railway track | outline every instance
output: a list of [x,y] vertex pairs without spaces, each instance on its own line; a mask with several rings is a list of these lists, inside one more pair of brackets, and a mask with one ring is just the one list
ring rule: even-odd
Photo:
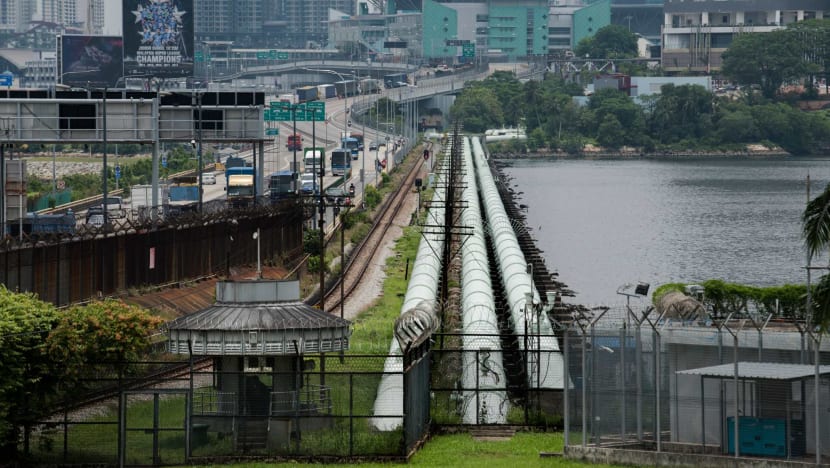
[[[119,383],[102,388],[86,394],[71,402],[60,406],[52,410],[52,416],[68,413],[99,404],[118,396],[123,391],[140,389],[163,383],[167,383],[178,380],[185,383],[189,378],[191,370],[190,362],[168,364],[161,369],[146,375],[121,378]],[[213,364],[212,358],[195,358],[193,362],[192,371],[199,372],[211,368]]]
[[419,156],[410,168],[403,181],[392,194],[388,197],[381,207],[373,225],[369,233],[355,249],[343,268],[344,274],[337,279],[325,293],[325,308],[330,313],[338,313],[341,303],[341,283],[343,287],[342,301],[346,301],[357,287],[381,245],[391,226],[396,215],[404,204],[417,176],[421,172],[424,162]]

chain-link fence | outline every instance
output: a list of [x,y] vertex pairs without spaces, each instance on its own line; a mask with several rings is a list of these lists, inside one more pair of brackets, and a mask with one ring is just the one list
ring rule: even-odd
[[[514,425],[553,428],[561,427],[562,403],[562,354],[559,349],[557,336],[534,333],[530,329],[526,335],[483,335],[446,333],[437,335],[436,341],[445,343],[444,349],[432,349],[432,419],[435,424],[446,426],[461,425]],[[468,349],[462,349],[460,344],[488,339],[488,347]],[[493,343],[501,344],[492,348]]]
[[[373,457],[405,459],[426,436],[429,426],[429,340],[425,345],[412,350],[405,356],[403,372],[392,372],[401,378],[404,386],[404,413],[388,416],[402,423],[392,430],[378,430],[373,423],[373,404],[384,369],[385,355],[327,354],[274,358],[240,357],[179,363],[179,368],[148,378],[106,378],[117,390],[100,392],[104,397],[25,425],[20,451],[28,462],[34,464],[106,464],[141,465],[182,464],[198,460],[222,460],[240,456],[308,458],[335,457]],[[146,363],[129,363],[135,371]]]
[[630,313],[623,309],[603,308],[576,318],[564,334],[565,378],[569,383],[565,395],[565,427],[566,445],[586,447],[631,447],[653,449],[659,452],[672,452],[799,459],[818,463],[830,461],[830,365],[830,348],[821,345],[820,335],[812,335],[797,323],[771,321],[769,317],[749,316],[722,318],[703,317],[693,320],[669,319],[653,311]]

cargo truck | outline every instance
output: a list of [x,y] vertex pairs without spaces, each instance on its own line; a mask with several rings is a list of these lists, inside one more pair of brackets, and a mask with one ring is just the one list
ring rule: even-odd
[[302,150],[302,136],[299,134],[292,134],[287,137],[287,144],[286,146],[289,151],[298,150]]
[[306,87],[296,88],[297,103],[301,103],[305,102],[314,101],[318,99],[318,91],[316,86],[304,86]]
[[381,92],[383,86],[381,82],[378,80],[370,78],[366,78],[361,80],[359,85],[361,94],[376,94]]
[[326,99],[333,98],[337,96],[337,92],[335,86],[331,84],[324,84],[317,87],[318,91],[318,99]]
[[252,205],[255,197],[254,186],[254,178],[255,176],[253,167],[237,167],[226,169],[226,188],[228,205],[233,208],[247,207]]
[[303,164],[304,162],[304,172],[314,174],[319,172],[322,167],[323,159],[325,156],[325,148],[321,147],[315,147],[313,148],[306,148],[304,151]]
[[245,167],[250,165],[246,160],[240,157],[230,156],[226,159],[225,168],[241,167]]
[[[151,219],[153,211],[153,196],[152,185],[135,185],[130,188],[130,201],[131,211],[133,218],[143,222]],[[168,196],[168,186],[165,184],[159,184],[157,188],[157,209],[162,207],[166,203]]]
[[196,212],[198,209],[199,193],[198,176],[182,176],[173,179],[173,181],[168,188],[168,202],[165,208],[165,212],[169,215],[174,216],[178,214]]
[[338,97],[348,97],[355,96],[358,92],[358,83],[354,80],[345,80],[341,81],[334,82]]

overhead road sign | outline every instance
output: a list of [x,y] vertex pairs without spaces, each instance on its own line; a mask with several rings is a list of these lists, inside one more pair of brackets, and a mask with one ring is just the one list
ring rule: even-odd
[[403,49],[407,48],[407,42],[405,41],[385,41],[383,47],[389,49]]
[[475,44],[469,43],[468,44],[464,44],[462,47],[462,56],[465,57],[475,57]]
[[287,102],[271,102],[271,109],[265,109],[264,118],[265,121],[325,121],[325,102],[313,101],[293,105]]

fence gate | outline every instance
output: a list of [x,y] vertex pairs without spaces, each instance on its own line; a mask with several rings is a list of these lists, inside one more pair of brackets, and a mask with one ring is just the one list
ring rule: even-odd
[[119,434],[120,438],[119,449],[119,466],[147,465],[180,465],[186,462],[189,443],[189,434],[187,430],[187,423],[190,419],[190,406],[188,389],[145,389],[121,393],[121,410]]

